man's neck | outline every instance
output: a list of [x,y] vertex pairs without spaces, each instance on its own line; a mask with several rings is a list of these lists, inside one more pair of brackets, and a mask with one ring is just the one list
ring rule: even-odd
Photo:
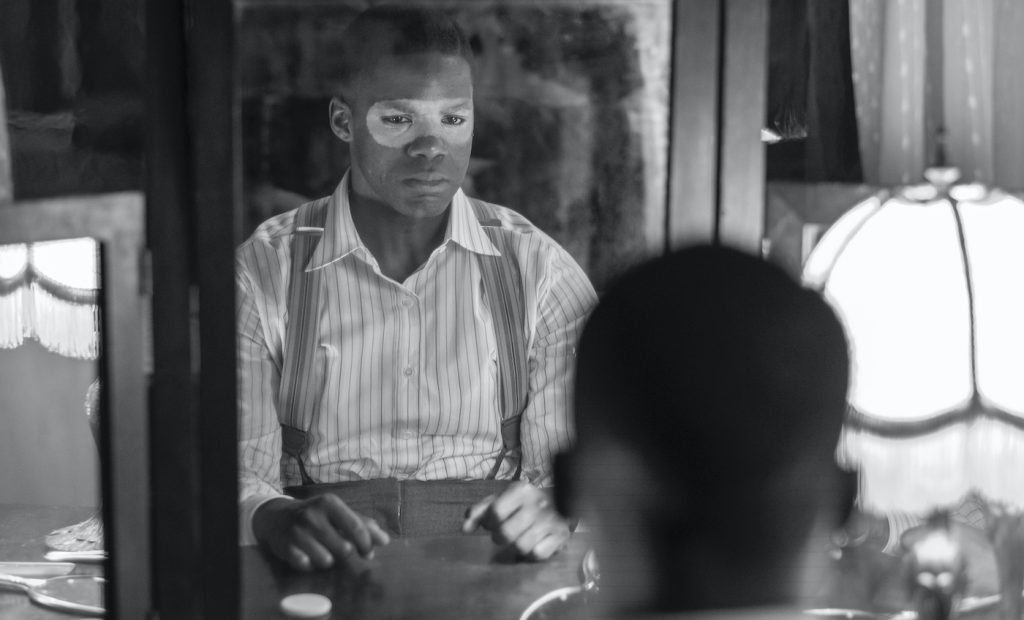
[[410,218],[402,215],[385,205],[356,195],[350,191],[349,202],[353,221],[359,236],[376,260],[383,274],[397,282],[403,282],[424,264],[431,254],[444,241],[451,206],[440,216],[423,218]]

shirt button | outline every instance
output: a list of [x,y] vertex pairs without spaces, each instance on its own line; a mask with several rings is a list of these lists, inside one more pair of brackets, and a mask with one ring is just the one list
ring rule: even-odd
[[410,367],[406,367],[403,371],[403,373],[406,377],[410,377],[413,373],[413,369]]
[[414,304],[414,301],[410,299],[407,298],[402,301],[402,305],[407,308],[411,308]]
[[416,432],[409,429],[407,429],[401,432],[401,438],[406,439],[412,439],[416,437]]

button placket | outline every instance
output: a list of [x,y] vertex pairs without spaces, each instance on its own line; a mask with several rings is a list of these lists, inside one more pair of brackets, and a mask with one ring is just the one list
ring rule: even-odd
[[418,417],[420,412],[418,396],[418,367],[419,346],[422,328],[420,314],[418,310],[418,298],[409,291],[400,302],[403,312],[403,321],[406,327],[403,343],[405,354],[404,365],[401,370],[402,384],[404,395],[403,401],[405,408],[403,426],[397,435],[400,440],[411,441],[418,437]]

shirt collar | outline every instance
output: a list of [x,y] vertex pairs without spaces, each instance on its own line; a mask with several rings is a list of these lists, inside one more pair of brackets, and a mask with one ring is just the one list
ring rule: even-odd
[[351,215],[350,204],[348,198],[348,191],[350,180],[350,173],[346,172],[342,179],[335,189],[326,208],[326,214],[323,234],[307,265],[305,270],[309,271],[321,268],[333,262],[337,261],[358,250],[367,251],[355,228]]
[[490,239],[479,222],[472,204],[463,191],[459,189],[453,196],[445,242],[451,241],[474,253],[485,255],[501,256],[499,252]]
[[[306,267],[306,271],[318,269],[358,251],[369,253],[359,236],[352,219],[349,199],[350,171],[346,173],[331,196],[328,204],[323,234]],[[451,241],[472,252],[485,255],[500,255],[476,217],[472,204],[463,191],[459,188],[452,199],[447,228],[442,245]]]

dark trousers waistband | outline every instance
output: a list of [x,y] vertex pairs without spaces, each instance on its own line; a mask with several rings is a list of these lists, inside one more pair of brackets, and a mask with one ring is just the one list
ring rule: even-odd
[[504,480],[480,480],[460,481],[454,480],[428,481],[381,479],[374,480],[305,485],[285,488],[285,492],[292,497],[303,499],[326,493],[335,494],[354,510],[362,515],[373,518],[392,536],[412,537],[462,534],[461,529],[467,509],[487,496],[502,492],[511,482]]

